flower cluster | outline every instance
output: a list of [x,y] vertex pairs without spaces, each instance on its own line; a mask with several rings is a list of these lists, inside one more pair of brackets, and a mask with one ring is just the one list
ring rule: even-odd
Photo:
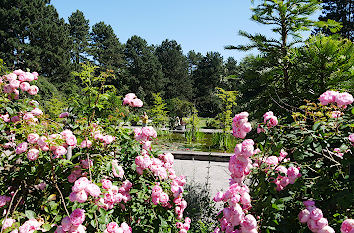
[[[216,202],[222,201],[228,205],[222,210],[223,216],[219,221],[221,225],[221,228],[216,228],[214,232],[221,232],[219,231],[228,232],[248,232],[257,233],[257,222],[253,215],[247,214],[247,212],[251,207],[251,199],[249,193],[249,188],[243,182],[246,176],[249,174],[252,167],[252,162],[250,157],[259,151],[254,149],[254,141],[250,139],[246,139],[241,143],[236,145],[235,149],[235,153],[230,159],[229,166],[229,170],[231,173],[231,178],[229,189],[224,193],[220,192],[216,194],[213,200]],[[239,227],[240,225],[240,229],[236,229]]]
[[123,222],[120,227],[116,222],[112,222],[108,224],[107,223],[107,228],[105,229],[103,233],[132,233],[132,229],[127,223]]
[[21,70],[16,70],[11,73],[0,77],[0,83],[4,83],[3,92],[9,94],[13,93],[14,94],[13,98],[18,100],[19,96],[19,88],[24,92],[28,92],[28,94],[32,95],[36,95],[39,91],[38,87],[34,85],[30,85],[30,83],[28,83],[38,79],[38,73],[36,72],[31,73],[29,72],[25,72]]
[[90,181],[85,177],[82,177],[75,181],[73,188],[72,186],[72,191],[69,197],[70,201],[74,202],[76,201],[80,203],[83,203],[87,201],[89,195],[93,196],[94,197],[99,197],[101,193],[101,191],[99,187],[95,184]]
[[71,213],[70,217],[64,217],[61,222],[61,225],[57,227],[55,233],[76,232],[74,233],[85,233],[86,231],[86,227],[82,225],[85,219],[85,211],[82,209],[76,209]]
[[180,229],[179,233],[185,233],[189,230],[191,221],[192,220],[188,217],[185,218],[185,223],[179,222],[176,223],[177,228]]
[[328,220],[325,218],[323,216],[322,210],[316,207],[314,201],[305,201],[303,202],[306,208],[301,211],[298,216],[301,223],[307,223],[308,228],[313,232],[322,233],[335,233],[334,229],[332,227],[328,226]]
[[264,124],[267,124],[268,128],[273,127],[277,125],[278,125],[278,120],[276,116],[273,115],[275,114],[271,111],[266,112],[263,116],[264,120]]
[[[217,193],[213,200],[216,202],[224,201],[222,202],[228,203],[228,207],[225,207],[222,212],[223,212],[223,218],[219,219],[221,226],[221,231],[232,232],[237,226],[241,225],[241,232],[257,232],[257,223],[254,217],[250,214],[246,215],[247,211],[251,208],[251,200],[248,187],[244,184],[233,183],[229,188],[224,194],[221,192]],[[215,232],[219,232],[219,230],[217,228]]]
[[128,105],[132,107],[141,107],[143,106],[143,102],[139,99],[137,97],[134,93],[130,93],[126,94],[123,100],[123,105]]
[[252,128],[250,123],[248,122],[248,118],[249,114],[246,112],[242,112],[240,113],[235,115],[235,116],[233,119],[232,127],[233,131],[233,135],[237,138],[245,138],[247,134],[248,133],[250,132]]
[[170,208],[171,206],[171,204],[169,202],[169,197],[167,193],[163,192],[163,190],[159,184],[158,182],[152,189],[152,196],[151,194],[152,201],[154,205],[158,205],[160,202],[163,207],[167,207]]
[[107,179],[103,179],[101,180],[102,186],[105,189],[104,196],[96,200],[97,205],[102,208],[106,210],[114,208],[114,205],[117,204],[121,203],[121,207],[124,209],[125,208],[123,204],[121,202],[123,201],[125,203],[131,200],[131,196],[130,196],[129,192],[132,186],[132,183],[128,180],[124,181],[121,187],[117,187],[119,186],[113,185],[111,181]]
[[[289,154],[284,150],[282,149],[280,152],[278,157],[276,156],[270,156],[265,159],[259,159],[252,165],[255,167],[259,167],[264,162],[267,166],[265,170],[266,173],[270,174],[273,172],[277,174],[277,179],[270,181],[276,184],[276,190],[279,191],[283,190],[286,186],[290,184],[294,184],[297,178],[301,177],[300,171],[300,167],[291,166],[287,168],[286,168],[285,164],[283,165],[279,165],[282,163],[285,163],[290,161],[290,159],[285,157]],[[284,174],[286,175],[281,175]]]
[[337,91],[327,91],[320,95],[319,100],[320,101],[322,105],[327,105],[331,103],[336,103],[338,107],[346,108],[346,106],[352,103],[353,103],[354,100],[352,95],[346,92],[340,93]]
[[241,143],[236,145],[235,149],[234,154],[230,159],[229,164],[229,171],[231,172],[232,182],[235,183],[242,183],[242,182],[246,176],[250,173],[250,169],[252,168],[252,162],[250,158],[250,156],[254,155],[256,150],[254,150],[254,141],[251,139],[246,139]]
[[152,139],[157,137],[157,134],[154,128],[150,126],[146,127],[140,128],[136,128],[134,129],[135,139],[141,143],[143,143],[147,141],[151,141]]

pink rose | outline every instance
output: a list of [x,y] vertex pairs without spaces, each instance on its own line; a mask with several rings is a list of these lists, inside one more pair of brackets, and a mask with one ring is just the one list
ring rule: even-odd
[[69,113],[68,112],[64,112],[60,114],[59,117],[60,118],[65,118],[69,116]]
[[119,226],[116,222],[112,222],[108,224],[107,225],[107,229],[108,233],[117,233],[119,228]]
[[82,168],[86,169],[90,169],[88,168],[93,166],[93,161],[91,160],[88,161],[87,159],[85,160],[81,160],[81,164]]
[[310,218],[310,214],[309,210],[305,209],[301,211],[298,216],[300,222],[303,223],[307,223],[307,222]]
[[88,184],[90,184],[90,182],[86,177],[83,177],[79,178],[79,179],[75,181],[73,188],[72,186],[72,191],[75,192],[79,192],[85,189]]
[[15,224],[16,220],[10,218],[6,218],[8,219],[2,221],[2,229],[5,230],[7,228],[11,227],[14,222]]
[[33,85],[29,87],[31,88],[28,89],[28,93],[31,95],[36,95],[38,93],[39,89],[37,86]]
[[91,196],[95,197],[99,197],[101,193],[101,192],[100,188],[95,184],[91,183],[89,184],[85,187],[85,191],[89,193]]
[[110,189],[112,186],[112,182],[110,180],[106,179],[103,179],[101,180],[102,186],[104,189]]
[[328,91],[324,92],[324,93],[320,95],[319,100],[320,101],[322,105],[326,105],[330,103],[334,103],[337,95],[340,93],[336,91]]
[[39,108],[35,108],[29,113],[31,113],[35,116],[38,116],[43,114],[42,110],[39,109]]
[[241,227],[247,229],[247,230],[256,229],[257,225],[257,222],[253,215],[249,214],[247,215],[246,215],[244,219],[241,223]]
[[31,161],[33,161],[37,159],[39,155],[39,150],[37,149],[32,148],[34,149],[30,149],[27,154],[27,158]]
[[4,120],[4,122],[10,122],[9,114],[8,113],[4,115],[0,115],[0,118]]
[[80,145],[81,148],[90,148],[92,146],[92,142],[89,140],[86,140],[82,141],[82,143]]
[[278,163],[278,158],[275,156],[271,156],[267,158],[265,162],[266,163],[269,165],[277,165]]
[[135,107],[142,107],[143,105],[143,103],[140,99],[136,98],[137,99],[133,99],[130,104],[130,106]]
[[23,120],[30,120],[34,119],[34,115],[31,113],[27,113],[23,116]]
[[134,93],[130,93],[126,94],[123,100],[123,105],[127,105],[131,103],[134,98],[138,98],[137,97]]
[[75,136],[76,135],[70,135],[66,137],[66,143],[70,146],[76,146],[77,142],[77,140]]
[[159,201],[163,204],[165,204],[169,201],[169,197],[168,194],[167,194],[164,192],[162,192],[159,197]]
[[6,78],[9,82],[13,80],[16,80],[17,79],[17,75],[14,73],[9,73],[11,74],[7,74],[7,75],[3,77],[7,77]]
[[354,219],[347,219],[342,223],[341,228],[341,233],[353,233],[354,231]]
[[66,154],[67,152],[66,148],[62,146],[58,146],[55,150],[54,152],[53,152],[56,157],[59,157]]
[[272,116],[274,116],[273,112],[271,111],[266,112],[263,116],[264,120],[264,123],[268,123],[267,122]]
[[77,226],[81,225],[84,222],[85,218],[85,211],[82,209],[76,209],[71,213],[70,218],[70,222],[71,220],[72,225]]
[[339,93],[339,94],[335,96],[335,101],[338,105],[340,107],[348,105],[353,103],[354,100],[352,95],[346,92],[342,92],[344,93]]
[[12,80],[9,82],[9,86],[10,85],[12,89],[16,89],[20,87],[20,81],[16,80]]
[[37,143],[38,139],[39,139],[39,135],[35,133],[32,133],[28,135],[27,140],[29,143],[33,144]]
[[316,232],[318,233],[335,233],[335,232],[333,228],[329,226],[326,226],[321,229]]
[[71,183],[74,183],[77,179],[78,178],[76,174],[71,173],[68,177],[68,181]]
[[69,231],[72,225],[70,218],[70,217],[67,216],[63,218],[61,222],[62,230],[66,232],[67,231]]
[[78,203],[82,203],[86,202],[88,197],[86,191],[84,190],[82,190],[76,193],[76,201],[80,202]]
[[323,216],[322,210],[318,208],[313,209],[310,213],[310,218],[314,220],[318,220],[322,218]]
[[20,154],[26,151],[28,146],[27,142],[23,142],[19,144],[16,149],[16,154]]

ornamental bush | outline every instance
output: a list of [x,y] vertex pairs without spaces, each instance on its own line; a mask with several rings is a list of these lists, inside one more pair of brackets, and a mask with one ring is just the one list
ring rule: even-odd
[[214,232],[324,232],[354,232],[354,195],[354,177],[353,173],[354,163],[353,151],[354,141],[354,108],[350,108],[354,98],[347,92],[327,91],[319,97],[320,103],[309,103],[298,108],[299,111],[292,114],[293,122],[284,124],[285,119],[279,119],[270,111],[264,114],[263,119],[258,125],[256,133],[251,132],[251,126],[248,122],[248,113],[244,112],[236,115],[233,121],[233,133],[235,137],[244,139],[250,132],[253,139],[246,139],[235,147],[235,154],[230,158],[229,167],[231,173],[230,188],[224,193],[219,192],[213,199],[217,202],[223,202],[224,207],[218,216],[220,226],[216,228]]
[[[90,110],[88,106],[82,107],[84,116],[73,120],[69,126],[62,120],[70,116],[68,112],[60,114],[60,118],[51,119],[43,113],[40,103],[34,100],[39,90],[35,85],[39,74],[18,70],[0,77],[0,156],[0,219],[1,233],[57,232],[103,232],[107,233],[120,232],[187,232],[192,221],[182,215],[187,204],[183,197],[185,180],[183,176],[176,176],[173,166],[174,158],[172,154],[160,154],[151,149],[151,142],[157,135],[153,127],[146,127],[134,132],[113,125],[96,122],[95,111],[104,92],[100,89],[91,86],[90,75],[85,76],[86,91],[91,99],[96,100]],[[141,106],[142,102],[135,104]]]

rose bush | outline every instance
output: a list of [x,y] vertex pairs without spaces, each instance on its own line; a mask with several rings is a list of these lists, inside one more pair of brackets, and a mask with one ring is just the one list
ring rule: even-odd
[[[1,147],[0,167],[1,171],[0,182],[0,220],[1,232],[24,233],[37,231],[50,232],[170,232],[185,232],[189,229],[190,219],[182,216],[187,203],[183,198],[185,180],[183,176],[176,176],[173,167],[174,159],[172,154],[160,154],[151,149],[151,142],[157,135],[151,126],[135,132],[108,124],[95,122],[95,110],[100,103],[100,96],[104,94],[102,89],[90,88],[88,80],[86,91],[92,99],[98,95],[91,111],[87,106],[82,116],[71,122],[70,129],[58,119],[51,119],[42,112],[40,104],[34,100],[39,89],[34,85],[39,74],[17,70],[0,77],[0,143]],[[136,108],[143,104],[135,97],[131,101]],[[64,113],[57,117],[66,118],[70,114]],[[87,74],[86,79],[92,77]]]
[[[288,119],[279,119],[270,111],[264,114],[262,123],[258,123],[257,134],[250,132],[251,126],[248,122],[248,113],[244,112],[236,115],[233,121],[233,136],[243,139],[247,136],[252,137],[257,143],[250,139],[246,139],[236,146],[235,155],[230,158],[229,167],[231,173],[230,188],[224,193],[219,192],[213,199],[217,202],[224,201],[224,208],[219,214],[220,227],[216,228],[214,232],[305,232],[309,230],[313,232],[342,232],[351,232],[353,228],[354,204],[353,148],[354,108],[349,109],[354,100],[350,93],[334,91],[327,91],[319,97],[320,104],[310,103],[300,107],[298,112],[292,114],[293,122],[285,123]],[[307,223],[308,227],[303,227],[300,223]],[[304,201],[306,209],[302,210]]]

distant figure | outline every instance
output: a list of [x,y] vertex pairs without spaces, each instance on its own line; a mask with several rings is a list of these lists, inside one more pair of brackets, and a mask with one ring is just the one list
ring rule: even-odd
[[144,115],[142,117],[142,127],[146,127],[148,122],[148,117],[146,112],[144,112]]
[[180,123],[180,119],[177,115],[175,123],[175,127],[177,127],[181,125]]

